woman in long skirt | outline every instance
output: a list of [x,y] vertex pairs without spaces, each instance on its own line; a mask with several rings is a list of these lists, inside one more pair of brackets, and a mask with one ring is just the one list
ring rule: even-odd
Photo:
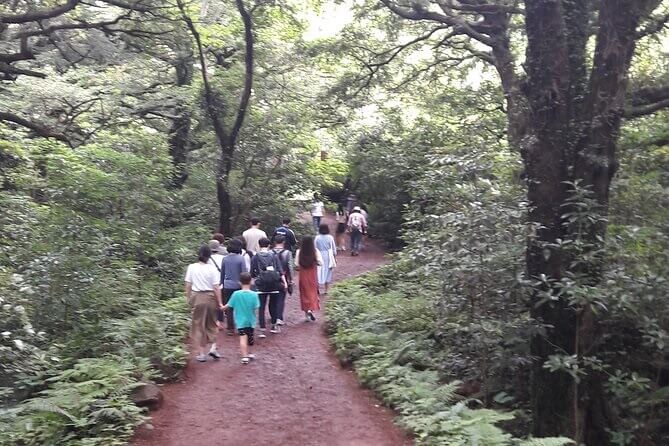
[[208,355],[217,360],[221,357],[217,350],[216,337],[218,330],[216,322],[216,313],[218,309],[223,307],[221,298],[220,281],[220,274],[213,264],[209,263],[211,252],[209,246],[205,245],[200,247],[198,254],[198,262],[188,266],[185,278],[185,292],[187,300],[192,312],[192,317],[190,334],[192,342],[198,349],[197,361],[202,362],[207,361],[206,346],[211,344]]
[[314,241],[313,237],[307,236],[303,238],[301,248],[297,250],[296,255],[295,262],[299,272],[298,278],[301,307],[304,312],[307,321],[315,321],[316,319],[313,312],[320,309],[318,290],[317,269],[319,265],[322,265],[323,261],[319,251],[315,249]]
[[327,295],[328,288],[333,279],[333,270],[336,265],[336,261],[335,259],[337,252],[336,244],[334,239],[330,233],[329,226],[324,223],[319,226],[319,235],[316,236],[314,242],[316,248],[321,255],[323,261],[321,265],[318,266],[318,284],[324,288],[324,295]]

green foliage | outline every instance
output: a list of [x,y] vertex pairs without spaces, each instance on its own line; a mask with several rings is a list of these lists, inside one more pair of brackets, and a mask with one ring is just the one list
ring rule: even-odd
[[435,357],[435,341],[431,338],[435,328],[436,314],[429,295],[414,280],[404,281],[402,291],[390,291],[386,288],[398,272],[392,265],[373,274],[336,284],[326,306],[330,332],[339,358],[354,367],[361,382],[376,392],[384,403],[398,412],[400,424],[415,436],[418,445],[471,445],[492,446],[532,444],[543,445],[564,445],[572,443],[567,439],[519,440],[496,425],[514,418],[513,413],[473,407],[480,406],[480,401],[458,395],[462,383],[458,381],[445,382],[439,367],[439,358]]
[[139,383],[133,366],[119,357],[108,356],[101,358],[80,359],[71,368],[62,371],[46,380],[47,389],[40,392],[34,397],[23,402],[18,407],[0,412],[0,426],[3,432],[3,438],[0,444],[13,445],[38,445],[51,444],[74,445],[125,445],[132,435],[135,427],[145,420],[141,409],[135,406],[127,395]]

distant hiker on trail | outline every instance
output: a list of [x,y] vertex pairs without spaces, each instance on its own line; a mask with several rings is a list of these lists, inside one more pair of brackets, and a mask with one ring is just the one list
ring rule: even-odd
[[272,236],[272,243],[276,244],[276,238],[281,235],[284,239],[284,247],[292,252],[296,249],[297,245],[296,237],[294,231],[290,228],[291,218],[284,218],[282,222],[283,224],[275,229]]
[[344,210],[343,205],[340,204],[336,213],[336,218],[337,226],[335,236],[336,245],[338,250],[344,251],[346,250],[345,243],[345,235],[347,227],[347,219]]
[[296,265],[299,270],[299,287],[301,307],[305,314],[307,322],[316,320],[313,312],[320,309],[318,291],[317,266],[323,264],[323,260],[320,253],[315,247],[313,237],[307,236],[302,239],[301,248],[297,250],[295,261]]
[[311,213],[314,227],[316,231],[318,231],[320,224],[322,216],[323,218],[325,205],[320,199],[318,193],[314,193],[313,198],[311,205]]
[[231,309],[233,310],[237,330],[240,338],[241,362],[247,365],[251,360],[255,359],[255,355],[251,353],[249,347],[254,345],[254,328],[256,325],[256,317],[260,303],[257,293],[251,290],[251,276],[247,271],[240,274],[241,289],[234,292],[225,307],[226,310]]
[[218,241],[220,246],[220,248],[218,254],[222,255],[223,256],[227,255],[227,250],[225,246],[225,238],[223,234],[221,233],[215,233],[212,235],[212,239]]
[[185,278],[185,294],[192,313],[190,336],[194,346],[198,347],[197,361],[204,362],[208,359],[205,353],[206,345],[211,344],[208,354],[216,360],[222,357],[217,351],[216,340],[218,330],[216,322],[216,310],[223,307],[220,288],[220,274],[213,265],[208,263],[211,257],[211,249],[204,244],[198,251],[198,262],[188,266]]
[[[244,258],[241,254],[242,250],[242,242],[237,239],[231,239],[228,244],[228,255],[223,258],[221,274],[223,288],[222,299],[224,304],[227,304],[233,293],[241,288],[240,277],[243,272],[249,272]],[[227,334],[233,337],[235,328],[234,321],[234,316],[232,311],[227,310]],[[219,324],[223,322],[223,311],[218,314]]]
[[359,255],[362,239],[367,229],[367,223],[365,218],[361,212],[361,208],[359,206],[355,206],[352,212],[349,216],[347,225],[350,233],[351,243],[351,255],[355,256]]
[[261,238],[267,238],[266,233],[260,229],[260,220],[257,218],[252,218],[250,221],[251,227],[243,232],[242,236],[245,242],[245,247],[247,251],[251,251],[252,254],[255,254],[260,248],[258,243]]
[[[276,300],[280,291],[287,288],[286,280],[280,260],[270,248],[270,241],[266,238],[261,238],[259,242],[260,249],[251,260],[251,275],[255,282],[255,286],[257,290],[260,302],[259,317],[259,338],[265,338],[266,323],[265,310],[269,299],[271,299],[270,306],[270,312],[276,310],[277,304]],[[276,323],[276,312],[270,316]]]
[[274,299],[270,295],[269,309],[271,318],[271,333],[280,333],[280,326],[284,325],[284,312],[286,293],[292,295],[293,291],[293,279],[294,275],[293,268],[293,257],[291,251],[285,247],[283,235],[277,235],[275,239],[275,245],[272,250],[281,263],[285,279],[287,284],[287,288],[280,290]]
[[319,285],[324,287],[323,295],[327,295],[329,286],[333,279],[333,270],[336,266],[336,259],[337,250],[334,238],[330,234],[329,226],[325,223],[322,223],[319,228],[319,235],[316,236],[314,240],[315,246],[322,258],[322,264],[318,266],[317,272]]

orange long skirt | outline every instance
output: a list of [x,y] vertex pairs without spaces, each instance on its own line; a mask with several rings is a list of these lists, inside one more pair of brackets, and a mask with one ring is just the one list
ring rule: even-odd
[[315,311],[320,309],[318,293],[317,266],[315,265],[310,268],[301,268],[299,272],[299,280],[298,278],[300,298],[302,311]]

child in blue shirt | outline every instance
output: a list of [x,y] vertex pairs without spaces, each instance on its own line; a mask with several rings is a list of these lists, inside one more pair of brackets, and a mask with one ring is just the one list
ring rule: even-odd
[[241,272],[240,279],[241,289],[234,292],[223,309],[233,308],[234,321],[240,337],[240,348],[242,356],[242,364],[248,364],[250,360],[255,359],[255,355],[249,352],[249,346],[254,346],[254,328],[256,324],[257,315],[260,304],[258,294],[250,289],[252,280],[251,275],[247,272]]

